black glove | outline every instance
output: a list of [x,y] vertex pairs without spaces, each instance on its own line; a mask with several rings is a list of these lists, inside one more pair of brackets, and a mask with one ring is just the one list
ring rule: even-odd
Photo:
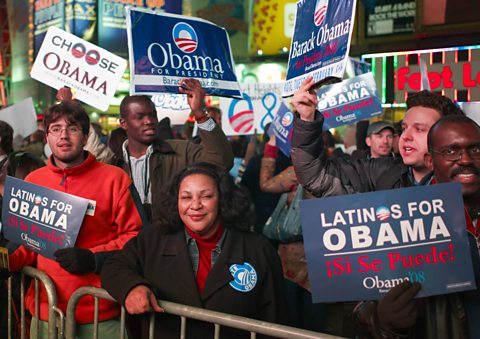
[[54,254],[56,260],[62,268],[71,273],[79,275],[94,272],[96,268],[96,264],[95,257],[94,253],[87,249],[75,247],[71,248],[68,248],[57,250]]
[[381,329],[391,332],[394,332],[407,330],[413,326],[417,320],[418,312],[417,306],[414,298],[421,288],[420,284],[416,282],[413,283],[405,281],[390,290],[378,303],[376,313],[378,320],[378,324]]

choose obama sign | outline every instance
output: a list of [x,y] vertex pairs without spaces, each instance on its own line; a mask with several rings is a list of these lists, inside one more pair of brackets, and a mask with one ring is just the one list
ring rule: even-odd
[[119,57],[74,35],[55,27],[50,27],[39,51],[31,72],[33,78],[56,89],[66,86],[72,89],[76,98],[92,106],[104,111],[108,109],[111,100],[115,93],[118,84],[126,68],[126,60]]
[[379,299],[392,288],[403,281],[419,282],[422,286],[419,297],[457,292],[475,289],[475,285],[460,185],[456,183],[425,186],[325,198],[302,200],[300,207],[306,257],[314,302],[334,302]]

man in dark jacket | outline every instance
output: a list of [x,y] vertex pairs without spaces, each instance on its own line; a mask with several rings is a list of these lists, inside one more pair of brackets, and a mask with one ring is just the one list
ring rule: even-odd
[[393,137],[395,133],[393,125],[386,121],[377,121],[369,125],[366,132],[365,143],[368,147],[367,149],[358,149],[352,153],[352,157],[360,159],[363,158],[373,158],[390,157],[394,156],[393,151]]
[[[313,89],[314,81],[309,77],[294,95],[293,103],[297,112],[294,122],[294,127],[292,139],[292,159],[299,182],[309,191],[316,196],[322,197],[347,194],[428,184],[432,177],[432,171],[425,165],[424,157],[427,152],[427,135],[431,126],[444,115],[465,115],[449,98],[427,91],[422,91],[408,97],[407,104],[408,109],[402,124],[402,133],[399,143],[401,158],[353,159],[326,159],[321,135],[324,118],[322,114],[316,110],[317,96]],[[346,303],[338,306],[342,313],[337,318],[342,324],[333,324],[336,329],[332,334],[347,336],[354,336],[354,331],[351,319],[352,304]],[[376,303],[372,308],[362,309],[363,317],[368,317],[376,311]],[[418,285],[405,286],[405,291],[410,291],[415,296]]]
[[[480,327],[474,322],[480,315],[480,293],[476,290],[434,296],[413,300],[421,285],[409,289],[408,283],[403,283],[392,288],[386,296],[378,302],[374,301],[364,302],[358,305],[355,311],[356,317],[362,329],[371,336],[377,338],[480,338]],[[424,156],[427,167],[433,171],[434,181],[439,183],[454,182],[460,183],[464,202],[471,256],[475,274],[476,284],[479,285],[480,271],[479,251],[478,247],[480,228],[478,217],[480,210],[480,127],[472,120],[464,116],[446,116],[437,121],[431,128],[428,137],[428,153]]]
[[158,122],[155,106],[148,96],[125,96],[120,106],[120,120],[121,126],[127,133],[127,139],[123,145],[123,157],[117,164],[129,173],[139,194],[146,213],[149,220],[157,220],[156,215],[158,208],[151,208],[151,202],[155,201],[161,190],[175,174],[189,164],[196,162],[208,162],[229,169],[233,166],[233,154],[229,143],[221,128],[205,112],[204,96],[205,92],[198,80],[192,79],[183,79],[181,83],[180,92],[187,95],[188,102],[198,124],[199,134],[202,140],[200,145],[181,140],[160,140],[156,135],[156,129]]
[[[442,335],[451,338],[480,338],[480,327],[476,322],[480,315],[480,293],[478,289],[480,282],[480,261],[479,256],[480,238],[480,128],[477,123],[467,117],[457,116],[451,116],[440,119],[431,129],[428,136],[428,152],[425,158],[427,166],[434,170],[434,180],[440,183],[457,182],[461,184],[465,210],[466,226],[469,237],[477,290],[467,291],[455,295],[439,296],[449,301],[447,310],[448,314],[441,319],[449,319],[449,323],[437,323],[435,327],[439,331],[429,336],[438,338]],[[437,310],[445,309],[437,306]]]
[[[373,337],[386,338],[480,338],[480,328],[475,321],[480,315],[480,293],[476,290],[435,296],[414,300],[417,290],[409,292],[406,285],[400,284],[395,287],[387,294],[396,298],[386,296],[378,302],[371,301],[360,304],[357,308],[358,319],[361,324]],[[470,249],[477,287],[479,283],[480,273],[479,248],[480,223],[478,217],[480,210],[480,127],[472,120],[464,116],[448,116],[439,120],[432,126],[428,135],[428,152],[425,157],[426,166],[433,171],[434,181],[439,183],[454,182],[460,183],[464,202]]]
[[449,98],[427,91],[422,91],[408,97],[407,104],[408,109],[402,123],[403,130],[399,143],[401,159],[388,158],[372,159],[326,159],[321,135],[324,118],[322,114],[316,110],[317,97],[312,88],[314,84],[310,77],[293,96],[293,104],[297,112],[294,122],[294,127],[292,139],[292,159],[299,182],[316,196],[328,196],[371,191],[425,184],[431,179],[431,172],[425,165],[424,156],[427,151],[427,134],[431,126],[444,115],[465,115]]

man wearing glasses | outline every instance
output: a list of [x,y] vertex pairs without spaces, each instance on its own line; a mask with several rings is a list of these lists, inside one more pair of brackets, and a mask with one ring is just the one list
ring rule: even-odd
[[[461,310],[465,310],[467,328],[462,325],[457,333],[448,333],[442,328],[438,327],[439,331],[444,331],[444,335],[450,337],[462,335],[471,338],[480,338],[480,327],[477,322],[480,316],[480,293],[478,289],[480,282],[480,262],[479,257],[480,239],[480,127],[472,120],[466,117],[452,117],[444,117],[432,127],[428,136],[429,152],[425,158],[428,167],[434,170],[434,179],[440,183],[455,181],[460,183],[465,207],[466,226],[469,236],[473,268],[474,268],[477,289],[457,294],[462,301],[460,309],[450,302],[450,310],[453,316],[462,316]],[[451,297],[441,296],[450,301],[456,299],[457,295]],[[456,328],[450,324],[446,324],[451,330]],[[465,321],[459,323],[465,325]]]
[[[372,332],[386,338],[408,337],[421,338],[480,338],[480,328],[476,322],[480,314],[480,291],[475,290],[436,296],[414,300],[416,293],[406,291],[404,286],[398,285],[389,292],[390,298],[385,297],[379,301],[376,310],[378,322],[375,326],[370,327]],[[480,233],[480,127],[472,120],[464,116],[445,116],[436,122],[431,128],[428,134],[428,152],[425,156],[425,162],[428,169],[433,170],[433,178],[432,183],[458,182],[461,186],[465,210],[466,224],[470,245],[470,249],[477,287],[480,282],[480,264],[479,255]],[[411,320],[409,324],[398,321],[408,312]],[[390,302],[394,294],[397,300]]]
[[[422,91],[409,96],[407,102],[408,109],[402,122],[402,132],[399,142],[400,158],[352,159],[326,159],[323,143],[321,136],[324,118],[316,108],[317,102],[313,79],[308,78],[293,97],[293,104],[296,110],[292,140],[292,160],[299,182],[309,191],[318,197],[322,197],[430,184],[432,177],[432,170],[426,166],[425,155],[428,151],[427,136],[431,126],[443,116],[465,114],[449,98],[427,91]],[[388,338],[393,337],[398,333],[391,333],[389,329],[398,329],[401,335],[402,329],[411,327],[416,321],[416,314],[412,312],[395,312],[390,310],[404,309],[419,290],[418,284],[405,283],[398,294],[405,298],[383,298],[382,307],[391,311],[379,313],[376,302],[361,303],[355,307],[354,315],[360,325],[356,330],[351,321],[344,321],[340,324],[326,324],[325,332],[341,336],[353,336],[356,332],[365,330],[373,335]],[[353,306],[344,305],[333,309],[343,309],[341,315],[326,316],[334,319],[350,319]]]
[[[72,293],[81,286],[100,286],[99,272],[104,259],[110,252],[121,249],[127,241],[137,234],[141,226],[141,219],[131,194],[131,181],[127,174],[119,168],[96,161],[95,157],[83,148],[87,141],[90,124],[87,113],[78,102],[64,101],[46,108],[44,121],[47,141],[52,151],[47,166],[32,172],[26,177],[26,181],[59,191],[75,195],[90,200],[90,205],[83,221],[74,247],[62,249],[55,252],[55,260],[46,258],[21,246],[9,255],[11,271],[16,271],[27,265],[31,265],[44,272],[53,280],[58,298],[58,306],[65,314],[67,303]],[[36,337],[36,322],[40,320],[39,337],[47,338],[47,324],[49,308],[47,296],[45,289],[41,289],[39,298],[40,314],[35,313],[34,286],[31,286],[26,296],[25,301],[27,307],[34,317],[31,328],[32,337]],[[118,305],[102,299],[99,308],[99,338],[118,337],[119,331],[119,321],[115,320],[119,313]],[[82,298],[76,309],[77,336],[87,335],[91,337],[93,332],[94,300],[90,298]]]

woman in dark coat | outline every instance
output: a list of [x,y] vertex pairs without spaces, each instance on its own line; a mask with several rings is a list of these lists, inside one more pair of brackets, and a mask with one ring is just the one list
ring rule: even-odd
[[[157,220],[155,226],[146,229],[125,245],[124,249],[106,261],[101,274],[103,287],[121,304],[126,307],[128,314],[139,314],[141,326],[128,334],[135,337],[147,337],[149,312],[162,312],[155,299],[160,299],[226,313],[277,323],[285,323],[287,313],[281,267],[278,256],[268,241],[260,235],[251,232],[250,203],[245,193],[234,184],[228,173],[212,165],[202,163],[188,166],[175,177],[170,188],[154,206],[165,211],[161,220]],[[180,317],[161,313],[156,315],[155,338],[179,338]],[[198,321],[187,320],[187,338],[213,338],[214,325]],[[249,333],[222,326],[221,338],[249,338]]]

